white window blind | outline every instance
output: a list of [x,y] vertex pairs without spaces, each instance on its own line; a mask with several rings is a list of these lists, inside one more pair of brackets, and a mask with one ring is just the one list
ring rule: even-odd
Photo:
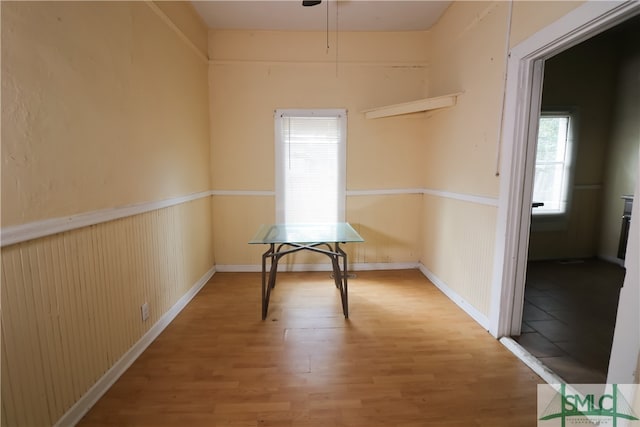
[[342,110],[276,110],[276,215],[278,223],[327,223],[344,221],[346,134],[346,112]]
[[533,196],[533,202],[541,202],[545,205],[533,210],[533,215],[556,214],[563,214],[567,212],[570,176],[572,161],[571,116],[567,114],[544,114],[539,120]]

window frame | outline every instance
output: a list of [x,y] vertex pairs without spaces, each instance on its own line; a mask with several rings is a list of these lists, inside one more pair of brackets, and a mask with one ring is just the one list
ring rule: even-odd
[[[543,108],[540,113],[537,125],[538,129],[536,133],[536,149],[534,153],[537,157],[537,149],[540,123],[540,119],[547,117],[569,117],[569,122],[567,132],[567,152],[569,159],[564,161],[565,169],[565,194],[566,200],[564,212],[548,212],[540,211],[539,208],[532,208],[532,231],[548,231],[566,229],[572,206],[573,191],[577,149],[578,114],[576,109],[572,107],[562,107],[560,108]],[[535,168],[538,164],[536,159],[533,166],[533,181],[535,186]]]
[[280,224],[285,222],[285,168],[286,162],[284,156],[285,148],[284,146],[285,142],[282,137],[282,118],[287,117],[335,117],[339,119],[339,126],[340,138],[338,142],[338,179],[337,222],[344,222],[346,215],[346,151],[347,129],[347,109],[276,109],[274,113],[275,167],[275,192],[276,222]]

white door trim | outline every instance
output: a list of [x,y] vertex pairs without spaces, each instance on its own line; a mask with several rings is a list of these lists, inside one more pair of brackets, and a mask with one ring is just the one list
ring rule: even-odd
[[524,191],[531,179],[532,169],[527,170],[527,154],[529,137],[536,132],[537,120],[531,120],[532,115],[537,118],[542,79],[541,65],[546,59],[616,25],[626,19],[640,12],[640,1],[610,2],[590,0],[511,49],[507,64],[507,78],[505,90],[504,120],[502,126],[502,138],[500,174],[501,178],[498,211],[489,333],[498,338],[519,332],[522,314],[522,299],[524,291],[524,277],[523,264],[526,260],[528,245],[528,227],[530,220],[531,189]]

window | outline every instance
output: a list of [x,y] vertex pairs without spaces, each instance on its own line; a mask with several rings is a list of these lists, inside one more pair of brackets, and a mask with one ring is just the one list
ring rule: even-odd
[[570,113],[543,113],[539,120],[533,194],[533,202],[541,202],[545,205],[533,209],[533,215],[562,215],[567,213],[570,183],[572,158],[572,121]]
[[318,223],[343,222],[345,217],[346,121],[346,110],[277,110],[275,120],[276,160],[276,219],[278,223]]

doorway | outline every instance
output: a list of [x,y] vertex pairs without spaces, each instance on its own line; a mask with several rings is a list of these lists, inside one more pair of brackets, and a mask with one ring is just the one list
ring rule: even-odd
[[[638,15],[640,11],[640,5],[636,3],[615,3],[587,2],[568,15],[511,49],[508,63],[503,133],[506,142],[502,147],[501,186],[498,216],[498,236],[496,248],[496,264],[490,332],[548,381],[557,382],[559,377],[548,376],[548,369],[532,358],[508,337],[521,335],[525,293],[532,214],[534,163],[538,126],[542,104],[543,75],[545,61]],[[608,381],[613,377],[618,382],[633,382],[638,355],[636,349],[639,343],[636,334],[640,322],[636,321],[640,306],[622,295],[611,359],[616,361],[617,368],[609,371]],[[639,290],[637,243],[635,236],[628,248],[633,248],[633,256],[628,257],[628,273],[622,293],[633,296]],[[579,186],[582,192],[597,191],[598,183],[584,183]],[[638,168],[638,148],[630,161]],[[605,194],[605,182],[600,184],[600,193]],[[630,226],[638,227],[636,217]],[[588,68],[595,65],[591,62],[583,65]],[[618,334],[626,330],[624,339]],[[579,79],[583,76],[579,72],[574,78]],[[575,259],[561,259],[572,263]],[[595,248],[596,257],[602,256]],[[602,233],[602,227],[596,234]]]
[[624,253],[618,250],[626,240],[622,218],[626,198],[632,198],[635,187],[635,173],[620,173],[637,165],[631,163],[638,153],[638,139],[629,137],[629,128],[638,124],[629,112],[640,112],[640,101],[629,93],[638,94],[637,74],[640,70],[640,49],[636,46],[640,35],[640,17],[635,17],[545,60],[541,104],[539,112],[537,138],[529,142],[536,145],[533,178],[533,190],[521,331],[513,339],[568,383],[606,383],[620,290],[625,276]]

